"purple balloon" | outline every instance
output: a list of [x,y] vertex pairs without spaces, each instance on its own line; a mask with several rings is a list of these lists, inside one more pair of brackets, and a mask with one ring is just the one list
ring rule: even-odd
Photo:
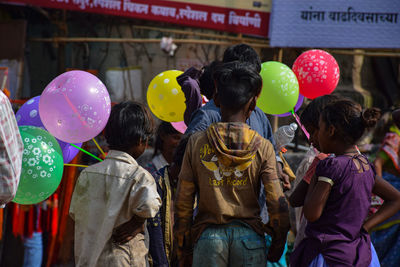
[[16,118],[18,126],[25,125],[29,125],[39,127],[43,129],[44,129],[44,127],[39,115],[39,102],[40,96],[37,96],[30,99],[22,105],[16,114]]
[[[23,104],[17,112],[16,114],[16,118],[18,126],[27,125],[36,126],[46,130],[40,118],[39,111],[39,106],[40,96],[35,96],[37,97],[32,98]],[[64,163],[68,163],[72,161],[72,159],[76,156],[79,151],[78,149],[72,146],[68,143],[66,143],[56,138],[61,148],[63,155]],[[83,143],[76,143],[77,146],[81,147]]]
[[88,141],[98,135],[104,128],[108,120],[111,109],[111,103],[108,91],[105,86],[96,76],[84,71],[70,71],[62,74],[52,80],[42,93],[39,104],[39,113],[44,125],[52,135],[61,140],[70,143],[76,143]]
[[[300,107],[301,107],[303,103],[304,97],[303,95],[299,94],[298,100],[294,108],[294,111],[297,112]],[[284,117],[292,115],[291,111],[286,113],[280,114],[274,114],[274,116],[280,117]]]

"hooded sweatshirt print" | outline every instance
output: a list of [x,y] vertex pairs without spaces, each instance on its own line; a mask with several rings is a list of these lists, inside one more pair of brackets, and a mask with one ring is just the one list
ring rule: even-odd
[[[185,154],[181,171],[179,176],[180,184],[178,188],[176,206],[176,215],[184,225],[177,226],[177,235],[191,229],[193,241],[196,241],[207,226],[213,224],[226,224],[236,220],[246,223],[255,231],[260,234],[264,234],[264,229],[259,215],[260,211],[258,199],[261,183],[261,175],[267,173],[266,177],[273,179],[277,178],[275,154],[272,144],[254,131],[245,123],[221,123],[213,123],[206,131],[196,133],[189,139]],[[198,197],[198,213],[194,220],[193,227],[190,228],[193,203],[195,193]],[[270,193],[278,197],[283,191]]]

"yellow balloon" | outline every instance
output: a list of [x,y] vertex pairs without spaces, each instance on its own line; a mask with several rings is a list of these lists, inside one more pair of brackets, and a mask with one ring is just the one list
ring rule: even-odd
[[150,83],[148,87],[147,94],[147,99],[148,105],[155,116],[164,121],[171,122],[176,122],[183,121],[183,115],[186,108],[185,99],[184,93],[182,91],[180,86],[177,82],[176,78],[184,72],[176,70],[169,70],[161,73],[154,77]]

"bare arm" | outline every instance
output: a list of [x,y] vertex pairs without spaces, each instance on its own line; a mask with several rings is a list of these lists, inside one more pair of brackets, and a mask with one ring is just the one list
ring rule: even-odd
[[365,230],[370,231],[374,227],[381,223],[395,214],[400,210],[400,192],[394,188],[391,184],[386,181],[380,176],[376,176],[375,183],[374,187],[372,192],[382,198],[384,202],[380,209],[368,219],[366,221],[363,226]]
[[304,205],[304,201],[308,190],[309,184],[303,180],[300,181],[300,182],[295,188],[293,192],[289,197],[288,199],[291,206],[294,207],[300,207]]
[[304,204],[303,210],[305,218],[310,222],[313,222],[319,219],[322,213],[331,190],[332,185],[328,182],[324,181],[316,181],[318,177],[314,176],[310,184]]
[[385,164],[385,159],[383,159],[383,158],[379,156],[379,153],[378,155],[374,162],[375,169],[377,176],[383,177],[382,176],[382,172],[384,162]]

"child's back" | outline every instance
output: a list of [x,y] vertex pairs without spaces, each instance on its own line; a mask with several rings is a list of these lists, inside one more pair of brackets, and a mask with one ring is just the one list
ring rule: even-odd
[[315,175],[319,177],[319,181],[325,181],[331,183],[332,187],[327,200],[323,211],[319,219],[313,222],[308,222],[305,233],[307,237],[298,247],[292,257],[297,266],[305,266],[315,258],[320,253],[322,253],[329,266],[343,265],[354,266],[368,266],[371,261],[370,246],[370,237],[366,231],[360,231],[367,216],[370,204],[372,189],[375,182],[375,174],[370,163],[363,155],[349,156],[344,155],[336,157],[330,157],[320,162],[317,167]]
[[[145,109],[140,105],[129,102],[124,102],[113,107],[108,125],[106,127],[106,137],[111,149],[103,162],[90,166],[82,171],[77,181],[71,202],[70,214],[75,222],[75,266],[121,266],[121,261],[131,266],[147,266],[146,254],[148,250],[144,241],[144,219],[155,216],[161,204],[154,180],[148,172],[138,165],[134,158],[141,154],[145,147],[142,143],[147,134],[143,134],[143,140],[138,142],[128,138],[130,135],[134,140],[141,131],[137,129],[124,134],[112,133],[121,129],[118,125],[125,124],[115,122],[122,118],[126,119],[132,116],[137,116],[130,122],[136,122],[140,126],[139,119],[143,114],[135,114],[135,110]],[[130,231],[131,237],[121,242],[116,242],[115,229],[121,225]],[[125,142],[126,152],[117,149]]]
[[274,149],[271,143],[252,130],[244,123],[214,123],[204,132],[198,132],[190,138],[186,152],[188,158],[192,159],[190,163],[184,161],[180,178],[193,177],[194,184],[198,187],[199,201],[198,212],[192,230],[196,240],[204,228],[211,224],[225,224],[236,220],[240,220],[248,224],[259,234],[264,234],[263,226],[260,219],[260,207],[258,201],[258,195],[260,188],[260,178],[262,173],[267,174],[269,178],[273,179],[277,177],[275,166],[276,165]]
[[[278,261],[283,251],[289,226],[288,208],[276,171],[275,153],[271,143],[252,130],[245,122],[255,108],[262,82],[259,74],[247,65],[234,62],[222,65],[214,74],[217,87],[217,98],[220,102],[221,114],[221,122],[212,124],[206,131],[197,133],[190,137],[186,150],[180,174],[175,207],[176,214],[175,233],[180,260],[184,258],[182,254],[189,251],[194,244],[193,266],[266,266],[266,258],[264,233],[265,229],[261,221],[258,198],[262,182],[265,188],[268,208],[270,217],[269,230],[273,237],[273,244],[269,250],[268,259]],[[198,197],[198,212],[193,223],[193,205],[196,193]]]

